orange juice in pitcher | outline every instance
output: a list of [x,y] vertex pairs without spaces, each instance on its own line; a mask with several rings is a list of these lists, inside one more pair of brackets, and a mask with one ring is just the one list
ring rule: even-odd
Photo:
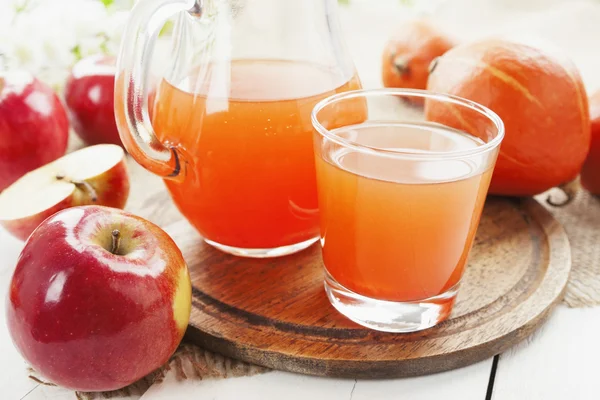
[[318,235],[318,210],[310,112],[316,103],[331,94],[360,87],[357,77],[341,83],[329,70],[307,63],[271,60],[245,60],[232,62],[230,66],[230,84],[220,93],[210,83],[211,65],[204,68],[209,71],[206,84],[193,87],[199,81],[197,76],[188,77],[176,86],[165,80],[158,87],[152,116],[153,126],[161,142],[178,143],[190,156],[193,164],[197,166],[197,180],[188,179],[182,183],[167,180],[166,184],[177,205],[206,239],[217,246],[226,246],[245,249],[266,249],[313,242]]

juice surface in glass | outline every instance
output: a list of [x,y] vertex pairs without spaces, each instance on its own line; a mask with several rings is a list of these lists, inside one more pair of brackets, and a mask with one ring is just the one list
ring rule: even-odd
[[[319,201],[321,216],[321,239],[324,263],[328,272],[337,282],[353,292],[375,299],[405,302],[425,299],[444,293],[459,282],[473,241],[491,177],[492,168],[478,162],[477,156],[469,160],[449,159],[431,160],[401,159],[390,153],[389,157],[371,154],[348,148],[324,144],[316,158],[319,183]],[[481,140],[459,131],[427,124],[365,123],[332,130],[333,134],[374,149],[394,151],[405,150],[427,154],[472,149],[484,144]]]
[[[324,98],[335,93],[360,88],[360,82],[356,76],[345,80],[331,70],[310,63],[274,60],[238,60],[227,65],[211,64],[198,68],[200,72],[174,84],[163,80],[157,89],[152,116],[153,127],[162,143],[177,145],[188,154],[193,164],[194,173],[183,182],[165,181],[176,205],[205,238],[222,245],[251,249],[277,248],[317,238],[319,229],[314,157],[310,113],[315,104]],[[341,123],[347,113],[336,114]]]

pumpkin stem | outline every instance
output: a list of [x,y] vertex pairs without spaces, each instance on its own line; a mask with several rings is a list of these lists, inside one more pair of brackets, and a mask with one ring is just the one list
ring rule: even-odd
[[437,57],[433,59],[429,65],[428,70],[429,75],[431,75],[433,73],[437,66],[439,61],[439,57]]
[[402,75],[406,74],[410,72],[409,64],[409,60],[406,56],[400,55],[393,57],[393,63],[395,68],[398,73],[398,74]]
[[546,199],[546,203],[554,207],[563,207],[571,203],[575,199],[576,195],[580,188],[579,179],[577,178],[569,182],[562,184],[556,188],[563,192],[563,196],[559,197],[565,197],[561,200],[555,200],[553,195],[551,193]]

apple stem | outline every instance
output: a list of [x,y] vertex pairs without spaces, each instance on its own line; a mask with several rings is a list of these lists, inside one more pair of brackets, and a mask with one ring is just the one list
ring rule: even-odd
[[120,230],[116,229],[112,231],[112,238],[111,253],[117,255],[118,255],[121,237]]

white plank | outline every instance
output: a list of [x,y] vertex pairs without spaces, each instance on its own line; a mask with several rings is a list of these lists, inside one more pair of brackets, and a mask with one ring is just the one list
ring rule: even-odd
[[354,384],[354,380],[337,380],[312,377],[279,372],[271,372],[248,377],[231,378],[218,380],[211,379],[201,380],[188,380],[177,382],[171,373],[161,384],[155,385],[143,396],[141,400],[165,400],[173,398],[175,392],[178,400],[196,399],[225,400],[230,399],[257,400],[280,399],[291,400],[320,399],[337,400],[348,399]]
[[434,398],[469,400],[481,400],[485,398],[492,361],[491,359],[468,367],[448,372],[415,378],[388,380],[370,380],[332,379],[307,376],[276,371],[254,376],[238,378],[176,381],[174,375],[170,374],[163,382],[150,388],[141,400],[167,400],[175,397],[179,400],[294,400],[395,400],[399,397],[414,400],[426,400]]
[[492,400],[507,400],[517,398],[532,400],[573,399],[600,399],[600,384],[597,363],[600,358],[599,334],[600,330],[600,307],[584,309],[569,309],[564,306],[559,306],[546,324],[531,338],[501,355],[496,375]]
[[[39,385],[23,398],[20,400],[76,400],[77,398],[74,392],[70,390],[59,387]],[[99,393],[86,395],[85,399],[97,399],[97,400],[109,398],[112,400],[135,400],[139,399],[139,396],[117,396],[117,395],[109,397]]]
[[35,388],[24,397],[20,400],[76,400],[76,397],[73,391],[63,388],[43,385],[39,384]]
[[10,338],[6,324],[5,309],[6,299],[9,283],[19,254],[22,248],[23,244],[19,241],[13,238],[0,227],[0,356],[0,385],[2,398],[11,399],[20,399],[37,386],[37,383],[28,378],[27,366],[17,351],[14,347]]
[[355,389],[352,400],[395,400],[400,399],[421,400],[440,399],[451,400],[455,399],[466,400],[485,400],[492,362],[492,358],[474,365],[452,371],[432,375],[398,380],[378,381],[359,381]]

